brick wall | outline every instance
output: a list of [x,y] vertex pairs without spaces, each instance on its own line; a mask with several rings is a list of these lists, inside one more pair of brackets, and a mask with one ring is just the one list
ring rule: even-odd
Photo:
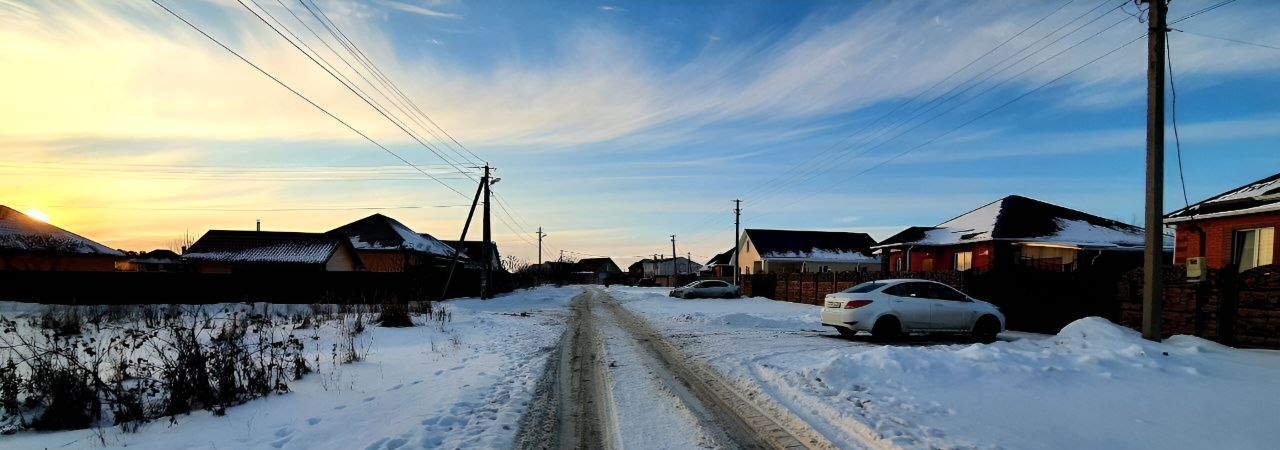
[[[1231,345],[1280,348],[1280,266],[1264,266],[1238,274],[1233,267],[1209,270],[1205,281],[1196,283],[1185,280],[1185,266],[1167,267],[1164,277],[1162,328],[1164,335],[1184,334],[1197,336]],[[1117,291],[1121,304],[1120,323],[1140,330],[1142,319],[1142,271],[1138,268],[1123,278]]]
[[[1257,214],[1245,216],[1198,220],[1194,223],[1178,223],[1175,229],[1175,264],[1184,264],[1187,257],[1206,256],[1208,268],[1220,269],[1233,262],[1232,257],[1233,235],[1236,230],[1265,227],[1280,227],[1280,213],[1269,214]],[[1191,226],[1196,225],[1204,230],[1205,254],[1200,255],[1200,236]],[[1280,262],[1280,245],[1274,245],[1273,262]],[[1280,233],[1275,239],[1280,240]]]

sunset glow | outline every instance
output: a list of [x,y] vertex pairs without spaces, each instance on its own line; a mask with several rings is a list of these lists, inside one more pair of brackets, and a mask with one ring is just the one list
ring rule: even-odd
[[32,218],[46,223],[50,223],[50,217],[45,213],[39,210],[35,209],[29,209],[24,212],[24,214]]

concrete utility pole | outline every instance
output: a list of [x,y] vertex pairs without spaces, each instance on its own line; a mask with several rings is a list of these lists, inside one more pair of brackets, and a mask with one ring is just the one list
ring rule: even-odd
[[482,182],[484,199],[483,208],[483,221],[482,258],[483,262],[481,275],[480,298],[485,299],[489,298],[489,286],[491,279],[491,272],[492,268],[490,251],[491,233],[491,207],[491,168],[487,163],[483,168],[485,173],[482,177]]
[[1139,0],[1139,3],[1149,3],[1148,67],[1147,150],[1146,159],[1145,228],[1143,315],[1142,331],[1145,338],[1158,341],[1162,338],[1163,214],[1164,137],[1165,44],[1167,31],[1166,17],[1168,0]]
[[739,254],[740,216],[741,210],[741,199],[734,199],[735,205],[734,211],[735,215],[735,220],[734,249],[732,261],[733,265],[733,285],[739,285],[739,264],[738,266]]
[[[671,235],[673,262],[673,268],[672,277],[674,277],[678,272],[678,254],[676,251],[676,235]],[[670,281],[673,283],[675,282],[674,278]]]

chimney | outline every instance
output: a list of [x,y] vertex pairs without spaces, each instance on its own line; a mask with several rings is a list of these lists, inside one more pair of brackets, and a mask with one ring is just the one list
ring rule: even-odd
[[187,246],[183,245],[182,247],[181,245],[181,254],[183,254],[187,253]]
[[260,232],[261,230],[261,220],[259,219],[257,220],[256,221],[256,231]]

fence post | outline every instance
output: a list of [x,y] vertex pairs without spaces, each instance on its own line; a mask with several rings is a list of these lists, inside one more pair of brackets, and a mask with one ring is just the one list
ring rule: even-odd
[[1237,267],[1233,264],[1226,264],[1218,273],[1219,277],[1218,284],[1220,294],[1218,319],[1219,335],[1219,342],[1228,345],[1235,345],[1235,323],[1238,310],[1238,299],[1241,281]]

